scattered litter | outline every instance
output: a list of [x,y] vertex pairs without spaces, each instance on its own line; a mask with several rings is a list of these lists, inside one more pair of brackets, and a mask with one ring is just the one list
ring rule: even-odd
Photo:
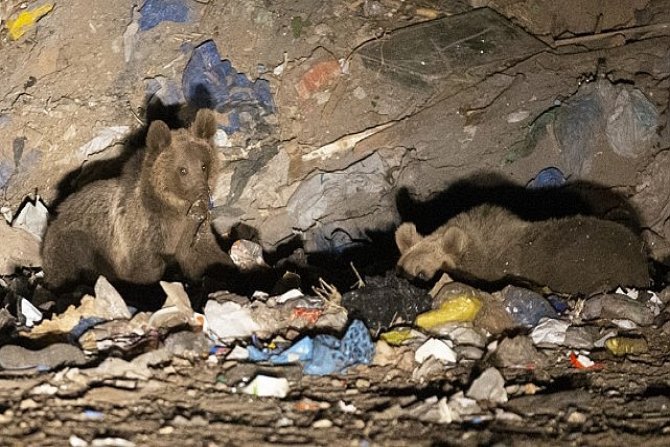
[[124,61],[126,64],[130,62],[133,56],[138,38],[137,34],[139,30],[139,25],[137,21],[137,16],[138,14],[136,10],[134,10],[133,15],[133,19],[128,25],[122,36],[123,40]]
[[75,435],[70,435],[69,440],[70,447],[88,447],[89,443],[83,439]]
[[575,352],[571,351],[569,355],[570,362],[573,367],[577,369],[592,369],[600,366],[593,362],[587,355],[581,354],[576,354]]
[[531,337],[535,345],[541,347],[555,347],[563,344],[566,337],[566,332],[571,322],[554,319],[544,319],[531,331]]
[[212,300],[208,300],[205,306],[204,312],[209,330],[213,333],[213,335],[222,341],[247,338],[261,331],[261,325],[254,320],[251,310],[233,301],[226,301],[222,303]]
[[238,73],[228,60],[222,61],[215,43],[211,39],[194,48],[191,58],[184,71],[182,79],[182,87],[185,98],[189,103],[197,108],[212,108],[227,118],[227,123],[222,126],[223,130],[229,135],[241,130],[252,131],[250,134],[258,135],[267,124],[265,117],[274,113],[274,103],[268,81],[260,79],[251,82],[244,74]]
[[150,316],[145,312],[139,312],[130,321],[126,320],[115,320],[107,321],[96,317],[84,318],[70,331],[70,339],[77,341],[83,350],[94,352],[98,351],[103,352],[112,348],[126,352],[130,351],[141,346],[145,342],[150,342],[152,336],[156,336],[151,331],[148,321]]
[[420,347],[419,347],[415,353],[415,361],[420,364],[422,363],[431,357],[441,361],[446,364],[455,364],[457,361],[457,355],[453,348],[453,343],[450,341],[435,339],[429,339]]
[[135,447],[136,444],[134,442],[121,438],[97,438],[90,443],[91,447]]
[[74,305],[69,306],[64,313],[55,316],[50,320],[46,320],[24,335],[35,338],[49,334],[53,335],[60,334],[68,334],[77,327],[77,336],[81,335],[85,330],[104,321],[132,318],[130,312],[122,298],[109,282],[101,275],[95,284],[96,298],[86,294],[82,299],[79,306],[75,308]]
[[200,314],[194,312],[191,306],[190,300],[181,283],[177,282],[169,282],[161,281],[160,284],[167,296],[164,304],[161,309],[153,313],[149,319],[149,325],[156,328],[171,328],[186,324],[201,327],[205,324],[205,317]]
[[288,380],[285,378],[279,378],[263,375],[258,375],[245,387],[241,389],[243,393],[261,397],[273,397],[282,398],[286,397],[290,389]]
[[487,337],[484,330],[472,326],[468,323],[456,322],[450,322],[438,327],[432,331],[442,338],[446,337],[453,341],[456,345],[463,346],[474,346],[480,348],[484,348],[486,345]]
[[565,339],[563,343],[564,346],[575,349],[591,349],[595,346],[594,342],[598,336],[598,332],[597,328],[589,326],[570,326],[567,330]]
[[125,302],[121,296],[104,276],[99,276],[94,287],[95,298],[99,309],[104,309],[104,312],[96,316],[103,316],[110,320],[119,319],[130,319],[132,316]]
[[230,256],[235,265],[242,271],[250,271],[262,267],[268,267],[263,258],[263,251],[260,245],[251,241],[242,239],[234,242],[230,249]]
[[416,325],[423,329],[429,330],[447,322],[460,321],[470,321],[474,320],[482,306],[481,301],[475,297],[466,294],[454,297],[442,303],[439,309],[426,312],[417,316],[416,321]]
[[650,350],[646,339],[642,338],[625,337],[619,336],[621,337],[614,337],[610,338],[605,341],[605,346],[609,352],[616,356],[623,356],[628,354],[632,354],[634,355],[646,353]]
[[368,331],[362,321],[354,320],[340,341],[332,335],[318,335],[313,338],[308,336],[304,337],[288,349],[280,349],[275,352],[262,350],[252,346],[248,347],[250,361],[268,361],[274,364],[283,364],[299,362],[303,364],[305,374],[324,375],[346,371],[348,367],[360,364],[370,364],[374,356],[375,348]]
[[25,326],[29,327],[33,327],[35,323],[39,323],[43,317],[41,312],[25,298],[21,298],[19,302],[19,311],[24,321]]
[[501,292],[504,299],[503,303],[507,311],[519,325],[527,327],[534,327],[543,318],[556,318],[557,314],[551,304],[543,297],[539,294],[528,289],[512,286],[507,286]]
[[355,414],[360,413],[360,412],[357,407],[353,404],[346,404],[344,401],[340,400],[338,402],[338,408],[344,413],[351,414]]
[[244,361],[250,358],[249,350],[244,348],[240,346],[235,346],[226,357],[226,360]]
[[277,365],[300,362],[306,362],[311,360],[313,356],[314,340],[310,337],[305,337],[300,340],[285,350],[281,349],[274,351],[269,351],[264,349],[260,349],[254,346],[247,347],[247,356],[248,360],[256,362],[262,361],[266,361]]
[[614,152],[625,157],[634,158],[642,154],[656,138],[656,130],[659,124],[659,112],[656,107],[639,89],[630,88],[621,88],[616,97],[610,114],[606,120],[605,134]]
[[42,239],[47,226],[49,214],[39,195],[33,200],[27,200],[12,223],[12,227],[17,228],[21,228],[32,234],[40,240]]
[[368,277],[365,281],[366,286],[345,293],[342,297],[342,305],[348,310],[350,317],[360,319],[374,332],[387,328],[400,321],[405,322],[412,322],[418,314],[431,309],[432,299],[424,290],[414,286],[406,280],[391,272],[384,277]]
[[7,19],[6,24],[9,35],[12,40],[17,40],[23,36],[34,24],[53,9],[53,3],[47,3],[33,9],[20,12],[15,19]]
[[236,296],[228,294],[225,301],[220,302],[215,299],[208,300],[205,306],[204,313],[208,332],[215,339],[223,342],[249,338],[254,335],[266,339],[291,329],[299,330],[307,328],[326,328],[331,331],[341,331],[347,323],[347,313],[345,309],[324,298],[303,296],[296,298],[288,299],[282,303],[273,302],[273,297],[268,298],[267,303],[256,301],[251,304],[247,302],[241,304],[235,301]]
[[80,147],[77,151],[78,156],[81,161],[87,160],[90,156],[102,152],[111,146],[120,142],[126,137],[130,129],[130,126],[113,126],[101,129],[95,137],[85,144]]
[[[489,8],[478,8],[464,13],[416,24],[392,31],[383,40],[373,39],[357,50],[366,68],[372,71],[395,79],[402,83],[416,86],[431,85],[457,72],[483,71],[482,76],[495,72],[500,65],[525,58],[543,50],[545,45]],[[425,42],[433,42],[433,45],[424,45]]]
[[552,188],[556,188],[564,185],[567,181],[561,170],[555,167],[548,167],[541,170],[526,186],[527,188],[532,189]]
[[459,416],[453,420],[461,420],[465,416],[481,414],[482,410],[475,399],[466,397],[463,391],[458,391],[449,398],[449,407],[454,414]]
[[478,401],[490,401],[496,403],[502,403],[507,402],[508,398],[505,388],[505,382],[501,373],[495,367],[490,367],[483,372],[478,378],[474,380],[467,392],[466,395],[467,396]]
[[659,124],[659,112],[643,93],[637,89],[623,84],[614,84],[606,79],[600,78],[595,82],[583,83],[577,93],[558,107],[553,109],[553,131],[558,142],[563,163],[569,174],[588,174],[592,167],[594,159],[602,156],[601,135],[605,134],[612,152],[622,157],[637,158],[650,150],[658,139],[656,131]]
[[332,85],[338,77],[342,76],[341,68],[339,62],[329,54],[322,49],[318,49],[306,64],[309,65],[302,75],[295,87],[297,94],[302,100],[306,100],[314,96],[318,96],[318,93],[324,91]]
[[89,409],[85,409],[87,410],[84,410],[84,417],[89,420],[103,420],[104,418],[104,413],[99,411]]
[[168,21],[181,23],[190,21],[190,10],[183,0],[146,0],[140,9],[141,16],[139,22],[139,30],[146,31],[156,26],[163,21]]
[[403,328],[401,329],[395,329],[391,331],[385,332],[380,335],[380,338],[387,343],[392,346],[399,346],[417,340],[422,340],[427,337],[421,332],[410,328]]
[[279,296],[275,297],[274,298],[276,303],[281,304],[283,304],[290,300],[303,297],[305,295],[298,289],[292,289],[288,291]]

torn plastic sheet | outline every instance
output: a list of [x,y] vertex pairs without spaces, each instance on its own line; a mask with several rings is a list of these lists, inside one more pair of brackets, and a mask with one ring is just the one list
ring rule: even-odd
[[139,30],[146,31],[156,26],[164,21],[168,21],[181,23],[190,21],[190,9],[184,0],[146,0],[140,10],[141,16],[139,22]]
[[[323,172],[315,174],[302,182],[288,200],[286,211],[293,221],[291,227],[307,230],[315,227],[310,236],[311,240],[305,240],[305,250],[336,252],[370,239],[365,232],[367,219],[379,209],[395,210],[394,196],[391,192],[393,188],[389,178],[389,173],[392,169],[379,153],[375,153],[339,172]],[[397,216],[393,212],[389,217],[388,226],[396,223]]]
[[215,43],[211,39],[195,48],[183,74],[182,81],[182,87],[185,98],[189,103],[197,108],[211,108],[222,114],[227,115],[228,123],[222,127],[228,135],[243,129],[252,128],[257,124],[265,121],[262,117],[274,113],[274,103],[268,81],[261,79],[257,79],[252,82],[242,73],[238,73],[229,60],[222,60]]
[[216,341],[228,342],[257,336],[261,338],[269,338],[274,335],[282,333],[290,329],[301,330],[308,328],[326,328],[331,331],[339,331],[345,327],[347,320],[347,310],[320,297],[300,297],[289,299],[281,303],[276,302],[274,297],[270,297],[267,303],[258,301],[242,303],[229,299],[225,299],[220,302],[215,299],[208,300],[205,306],[204,312],[207,330],[211,338]]
[[349,367],[359,364],[370,364],[374,355],[375,347],[368,330],[362,321],[354,320],[340,341],[332,335],[318,335],[313,338],[307,336],[303,338],[289,348],[278,352],[265,351],[253,346],[248,346],[249,360],[254,361],[267,361],[273,364],[283,364],[299,362],[303,364],[304,373],[312,375],[324,375],[343,372]]
[[95,137],[85,144],[80,147],[77,152],[79,157],[83,160],[87,159],[92,155],[99,153],[103,151],[112,145],[121,141],[130,130],[130,126],[113,126],[111,127],[107,127],[99,131]]
[[22,228],[36,237],[41,240],[46,230],[49,214],[47,209],[38,195],[34,200],[27,200],[12,224],[12,227],[17,228]]

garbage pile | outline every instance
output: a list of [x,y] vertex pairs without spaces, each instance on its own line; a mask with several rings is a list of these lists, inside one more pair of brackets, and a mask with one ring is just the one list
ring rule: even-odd
[[[284,398],[291,394],[295,378],[267,374],[268,368],[284,365],[299,365],[303,375],[361,375],[371,367],[400,371],[417,384],[456,377],[457,371],[473,377],[468,384],[444,395],[437,395],[403,408],[392,408],[393,418],[405,414],[421,414],[421,420],[442,423],[518,418],[503,407],[510,397],[540,392],[542,385],[517,380],[517,371],[531,372],[561,365],[587,371],[598,369],[622,356],[645,356],[653,346],[640,329],[663,322],[667,295],[639,290],[623,290],[586,297],[562,295],[510,285],[492,294],[453,280],[446,273],[429,292],[389,272],[385,277],[361,278],[353,290],[342,293],[323,281],[312,296],[294,288],[278,296],[257,292],[250,298],[225,291],[211,292],[200,313],[193,310],[186,287],[178,282],[160,282],[166,298],[163,307],[154,312],[140,311],[128,306],[121,295],[103,276],[98,279],[93,292],[60,312],[53,312],[55,297],[39,287],[39,273],[27,278],[13,275],[3,283],[6,307],[0,314],[0,328],[4,340],[0,350],[0,375],[28,375],[57,371],[50,386],[59,391],[85,388],[98,381],[134,388],[151,379],[159,368],[179,360],[214,368],[231,363],[263,364],[263,373],[224,383],[228,390],[263,397]],[[238,263],[248,263],[243,254],[258,258],[260,248],[237,252]],[[243,243],[247,248],[255,246],[250,240]]]

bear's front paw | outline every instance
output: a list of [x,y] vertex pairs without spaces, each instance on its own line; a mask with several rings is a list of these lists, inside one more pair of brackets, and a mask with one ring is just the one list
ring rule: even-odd
[[208,211],[208,205],[205,200],[199,199],[192,204],[187,214],[190,218],[198,222],[202,222],[207,219]]

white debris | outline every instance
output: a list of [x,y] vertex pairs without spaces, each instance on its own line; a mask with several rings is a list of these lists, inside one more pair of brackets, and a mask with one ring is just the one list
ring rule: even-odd
[[104,128],[92,139],[87,143],[81,146],[78,150],[79,159],[86,160],[92,155],[99,153],[103,151],[112,145],[122,140],[126,136],[130,129],[130,126],[113,126]]
[[83,439],[75,435],[71,435],[69,438],[69,443],[71,447],[88,447],[89,443]]
[[626,319],[613,319],[612,322],[613,323],[617,326],[622,329],[630,330],[635,329],[639,327],[636,323],[630,320]]
[[21,298],[20,303],[20,311],[25,319],[25,325],[28,327],[32,327],[36,323],[38,323],[42,320],[43,316],[41,312],[34,305],[24,298]]
[[505,383],[502,375],[495,367],[490,367],[483,372],[478,378],[474,380],[466,394],[467,396],[479,401],[486,400],[497,403],[502,403],[507,402],[508,398],[505,388]]
[[236,360],[241,361],[246,360],[250,357],[249,356],[248,350],[240,346],[236,345],[230,353],[226,356],[226,360]]
[[292,289],[279,296],[275,297],[275,301],[279,304],[282,304],[292,299],[295,299],[303,297],[305,295],[298,289]]
[[221,340],[230,340],[250,337],[256,332],[260,331],[261,327],[252,317],[250,310],[232,301],[227,301],[220,303],[214,300],[208,300],[205,306],[204,312],[209,330],[215,337]]
[[570,322],[561,320],[547,318],[543,318],[537,326],[533,330],[530,335],[535,345],[542,347],[551,347],[561,345],[565,340],[567,330],[570,325]]
[[121,438],[101,438],[95,439],[91,442],[91,447],[135,447],[136,444],[134,442]]
[[457,363],[457,353],[452,349],[453,345],[451,341],[447,341],[431,338],[424,343],[421,347],[419,347],[415,353],[415,361],[421,364],[429,358],[432,357],[444,363]]
[[98,308],[105,310],[105,317],[110,320],[123,319],[131,319],[132,316],[124,300],[118,292],[109,282],[104,276],[99,276],[97,280],[94,288],[96,300],[98,303]]
[[49,212],[38,195],[34,201],[27,201],[12,224],[12,227],[17,228],[22,228],[41,240],[46,230]]
[[263,397],[273,397],[284,398],[288,393],[290,388],[287,378],[278,378],[262,375],[258,375],[245,387],[241,390],[246,394]]
[[214,144],[217,148],[230,147],[231,147],[231,143],[227,133],[222,129],[217,129],[213,139],[214,143]]

